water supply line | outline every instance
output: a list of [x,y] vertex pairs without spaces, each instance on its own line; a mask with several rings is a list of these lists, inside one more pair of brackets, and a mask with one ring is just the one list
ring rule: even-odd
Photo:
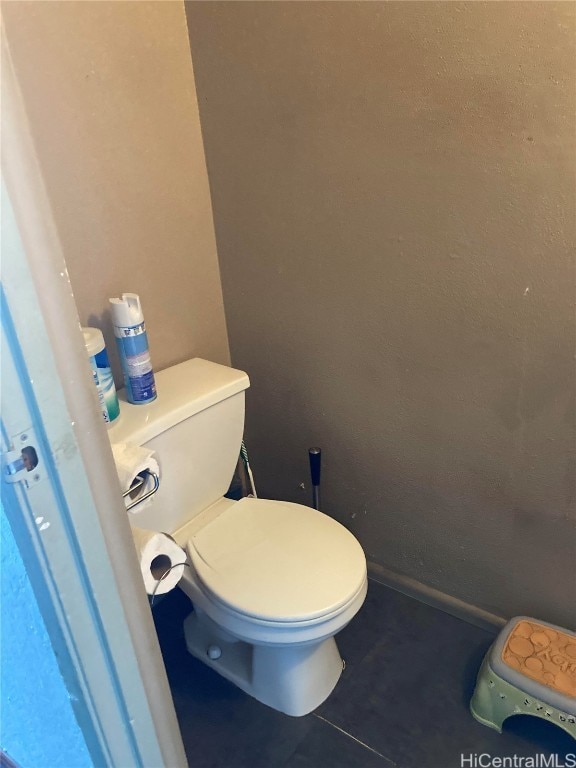
[[252,494],[251,494],[254,498],[258,498],[257,495],[253,476],[249,461],[247,450],[243,439],[241,445],[240,454],[242,459],[247,473],[249,478]]

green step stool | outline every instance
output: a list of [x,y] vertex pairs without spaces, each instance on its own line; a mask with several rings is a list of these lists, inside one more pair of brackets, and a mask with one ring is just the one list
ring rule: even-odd
[[486,655],[479,672],[474,693],[470,703],[471,714],[482,724],[501,732],[503,723],[508,717],[518,714],[526,714],[539,717],[555,724],[564,730],[576,740],[576,633],[545,622],[522,616],[511,619],[502,630]]

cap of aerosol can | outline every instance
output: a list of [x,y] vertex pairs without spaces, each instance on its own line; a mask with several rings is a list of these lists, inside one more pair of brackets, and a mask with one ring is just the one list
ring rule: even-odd
[[109,300],[111,305],[113,325],[118,328],[131,327],[138,325],[144,322],[143,314],[140,299],[137,294],[129,293],[123,293],[121,298],[113,298]]

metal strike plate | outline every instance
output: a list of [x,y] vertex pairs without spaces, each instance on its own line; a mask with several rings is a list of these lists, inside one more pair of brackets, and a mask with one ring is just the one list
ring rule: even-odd
[[34,430],[31,428],[11,437],[10,450],[2,454],[2,478],[4,482],[12,484],[23,483],[26,488],[31,487],[46,477],[46,471],[42,460]]

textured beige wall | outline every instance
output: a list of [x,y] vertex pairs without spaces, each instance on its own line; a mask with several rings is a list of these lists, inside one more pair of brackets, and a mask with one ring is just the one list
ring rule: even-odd
[[574,279],[575,131],[574,5],[570,3],[339,2],[327,3],[192,2],[187,7],[233,360],[251,374],[247,421],[248,446],[261,494],[310,502],[306,448],[316,443],[324,448],[323,507],[360,537],[369,559],[504,616],[524,612],[571,625],[576,618]]
[[229,356],[209,192],[183,2],[52,2],[3,2],[5,26],[72,283],[81,322],[103,328],[115,367],[116,353],[111,330],[107,299],[127,291],[141,294],[154,366],[157,370],[194,355],[227,363]]

